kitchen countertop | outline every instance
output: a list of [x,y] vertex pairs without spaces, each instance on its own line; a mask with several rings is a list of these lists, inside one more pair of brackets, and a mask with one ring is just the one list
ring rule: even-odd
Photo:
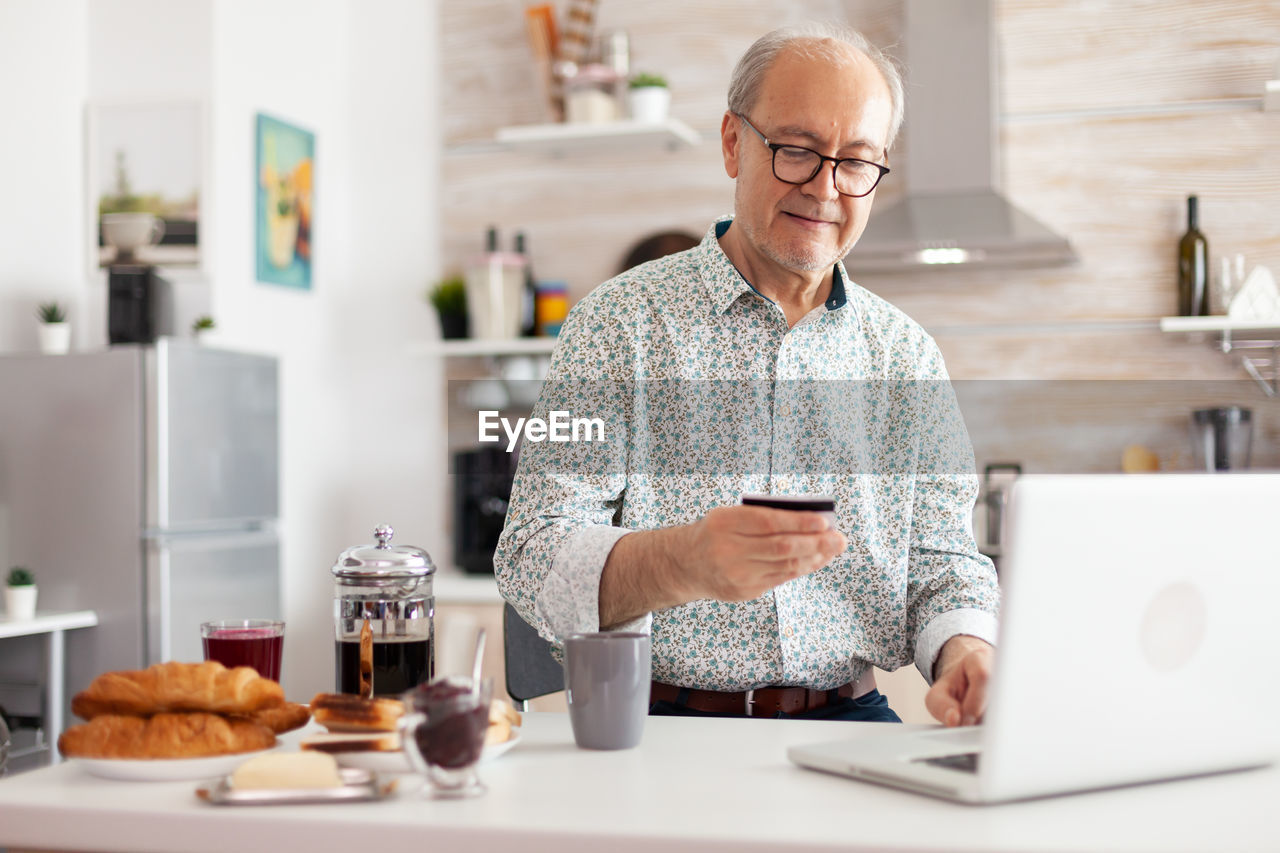
[[438,570],[433,578],[433,591],[438,604],[501,604],[503,600],[498,591],[495,578],[492,574],[468,574],[460,569],[451,567]]
[[1277,849],[1280,830],[1271,813],[1280,796],[1280,767],[991,807],[963,806],[800,769],[784,757],[787,746],[839,736],[866,736],[885,724],[786,720],[649,718],[640,748],[601,753],[576,749],[565,713],[526,713],[521,744],[480,769],[489,793],[467,801],[436,801],[420,798],[411,775],[389,801],[331,806],[222,807],[203,804],[194,795],[195,782],[116,782],[89,776],[73,761],[0,781],[0,847],[152,851],[277,851],[281,849],[479,850],[514,849],[527,853],[670,851],[887,850],[1180,850]]

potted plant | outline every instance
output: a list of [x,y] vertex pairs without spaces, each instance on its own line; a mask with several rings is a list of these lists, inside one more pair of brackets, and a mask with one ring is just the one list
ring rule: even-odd
[[629,80],[628,102],[631,118],[637,122],[652,123],[660,123],[666,120],[670,104],[670,92],[666,79],[660,75],[649,73],[639,73]]
[[5,589],[5,610],[10,621],[28,620],[34,618],[36,606],[37,590],[32,572],[22,567],[15,567],[9,572]]
[[38,329],[40,350],[46,354],[63,354],[69,352],[71,328],[66,316],[66,312],[58,302],[51,301],[38,305],[37,316],[40,322]]
[[439,316],[442,335],[443,339],[460,339],[468,337],[468,313],[464,278],[458,274],[453,274],[436,285],[430,292],[428,297]]
[[191,323],[191,331],[193,336],[196,340],[200,340],[209,332],[216,328],[216,324],[212,317],[208,315],[200,315]]

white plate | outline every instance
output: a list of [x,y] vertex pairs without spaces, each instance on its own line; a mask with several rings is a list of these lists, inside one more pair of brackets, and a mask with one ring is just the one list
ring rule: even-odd
[[513,729],[511,737],[507,740],[498,744],[486,745],[478,763],[482,764],[494,760],[518,744],[520,740],[519,732]]
[[[386,773],[404,773],[413,772],[407,757],[402,750],[390,752],[358,752],[332,753],[340,766],[357,768]],[[518,731],[513,731],[511,738],[504,742],[485,746],[478,763],[483,764],[496,759],[519,743],[520,737]]]
[[203,780],[229,774],[251,757],[271,750],[258,751],[189,759],[111,759],[71,758],[67,761],[79,764],[87,773],[104,778],[131,781],[158,781]]

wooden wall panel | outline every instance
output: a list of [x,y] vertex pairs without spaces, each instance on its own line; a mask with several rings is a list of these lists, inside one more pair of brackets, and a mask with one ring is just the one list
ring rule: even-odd
[[1242,252],[1252,261],[1280,271],[1280,113],[1257,112],[1106,119],[1083,122],[1046,122],[1005,127],[1006,192],[1012,201],[1070,239],[1079,256],[1079,264],[1062,269],[986,270],[931,270],[915,275],[857,276],[857,248],[848,259],[849,270],[863,285],[893,301],[925,325],[1156,317],[1176,312],[1176,244],[1186,226],[1185,195],[1201,195],[1201,227],[1208,236],[1212,256]]
[[[936,333],[954,378],[1239,379],[1238,365],[1203,342],[1156,332],[1154,318],[1174,311],[1174,246],[1184,227],[1185,195],[1197,192],[1212,256],[1238,251],[1280,272],[1280,113],[1262,113],[1250,99],[1257,98],[1280,56],[1280,0],[997,0],[1004,189],[1015,202],[1067,236],[1081,254],[1078,266],[1055,269],[934,270],[907,274],[858,276],[855,253],[849,261],[855,280],[896,304]],[[441,182],[445,257],[455,267],[480,248],[486,225],[527,230],[538,276],[566,280],[575,299],[612,274],[629,246],[652,231],[679,228],[700,236],[713,218],[732,207],[732,184],[722,172],[717,135],[731,65],[753,38],[773,26],[816,18],[842,19],[863,27],[877,44],[893,47],[901,36],[899,0],[706,0],[702,2],[601,2],[600,27],[628,30],[636,68],[664,72],[673,84],[673,113],[708,136],[698,148],[675,152],[584,151],[563,159],[500,151],[490,141],[498,127],[542,120],[531,86],[521,1],[471,0],[441,7],[443,81],[441,129],[446,145]],[[1144,403],[1162,414],[1163,436],[1182,435],[1192,398],[1167,404],[1157,383]],[[1264,443],[1276,446],[1277,405],[1246,384],[1238,402],[1257,406]],[[898,168],[877,194],[884,207],[902,193],[904,174]],[[1097,434],[1099,459],[1118,460],[1114,436]],[[1056,404],[1042,400],[1038,416],[1052,420]],[[910,114],[895,157],[910,143]]]
[[999,0],[997,14],[1005,113],[1012,114],[1156,105],[1239,97],[1261,98],[1263,82],[1271,78],[1280,50],[1280,3],[1275,0]]
[[[703,132],[717,129],[725,106],[727,84],[734,63],[756,37],[774,27],[819,20],[849,21],[864,29],[877,44],[895,44],[900,17],[896,0],[702,0],[694,5],[682,0],[647,0],[637,3],[600,0],[596,31],[624,30],[629,34],[634,69],[663,73],[672,85],[672,112]],[[443,65],[442,126],[446,146],[490,139],[499,126],[542,121],[530,70],[531,56],[524,34],[523,0],[467,0],[463,3],[441,4],[442,61]],[[554,4],[561,12],[567,6],[562,0]]]

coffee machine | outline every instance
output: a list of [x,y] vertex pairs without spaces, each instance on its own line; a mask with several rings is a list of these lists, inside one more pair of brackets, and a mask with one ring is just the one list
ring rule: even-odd
[[518,455],[494,446],[456,452],[453,457],[454,491],[454,558],[457,565],[468,573],[493,574],[493,555],[503,529]]
[[155,266],[138,264],[116,264],[108,268],[108,339],[111,344],[132,343],[153,343],[157,336],[174,334],[171,284],[159,276]]
[[1250,464],[1252,437],[1252,410],[1236,406],[1227,406],[1194,410],[1191,419],[1191,438],[1196,468],[1212,472],[1225,472],[1248,468]]

